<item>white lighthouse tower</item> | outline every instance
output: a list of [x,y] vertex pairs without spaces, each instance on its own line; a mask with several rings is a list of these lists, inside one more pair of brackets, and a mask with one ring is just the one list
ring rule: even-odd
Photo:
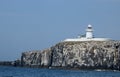
[[88,39],[92,39],[93,37],[93,32],[92,25],[89,24],[86,30],[86,38]]

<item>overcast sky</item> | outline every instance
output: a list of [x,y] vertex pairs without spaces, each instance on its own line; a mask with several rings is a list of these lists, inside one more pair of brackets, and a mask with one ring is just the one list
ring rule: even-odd
[[42,50],[52,46],[61,41],[67,38],[72,38],[76,37],[81,34],[85,34],[85,30],[88,24],[92,25],[94,29],[94,33],[95,37],[105,37],[110,38],[116,40],[120,40],[120,0],[0,0],[0,60],[14,60],[18,58],[20,58],[22,52],[34,50]]

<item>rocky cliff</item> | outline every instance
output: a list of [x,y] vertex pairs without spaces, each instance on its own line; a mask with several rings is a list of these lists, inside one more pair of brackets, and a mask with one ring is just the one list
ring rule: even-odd
[[52,67],[57,67],[72,68],[85,69],[83,68],[94,69],[108,69],[119,70],[120,64],[120,41],[87,41],[85,42],[61,42],[50,48],[42,51],[34,51],[26,52],[22,53],[21,60],[21,65],[24,66],[36,66],[45,67],[43,66]]

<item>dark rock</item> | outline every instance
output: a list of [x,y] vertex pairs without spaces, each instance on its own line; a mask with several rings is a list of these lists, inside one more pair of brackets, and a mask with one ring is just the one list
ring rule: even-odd
[[0,65],[7,66],[12,66],[13,64],[12,65],[13,61],[0,61]]

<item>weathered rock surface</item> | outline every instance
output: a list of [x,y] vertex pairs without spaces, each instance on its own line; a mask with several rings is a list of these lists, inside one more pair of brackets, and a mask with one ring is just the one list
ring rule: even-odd
[[89,41],[87,42],[61,42],[50,48],[42,51],[36,51],[26,52],[22,53],[21,62],[22,65],[25,66],[33,66],[35,65],[40,66],[57,67],[63,67],[72,68],[76,68],[83,69],[81,68],[98,69],[107,69],[120,70],[119,68],[120,66],[120,41]]
[[26,52],[22,53],[21,60],[21,65],[24,66],[49,66],[51,63],[51,50],[49,49],[45,49],[47,50],[39,51],[34,51]]

